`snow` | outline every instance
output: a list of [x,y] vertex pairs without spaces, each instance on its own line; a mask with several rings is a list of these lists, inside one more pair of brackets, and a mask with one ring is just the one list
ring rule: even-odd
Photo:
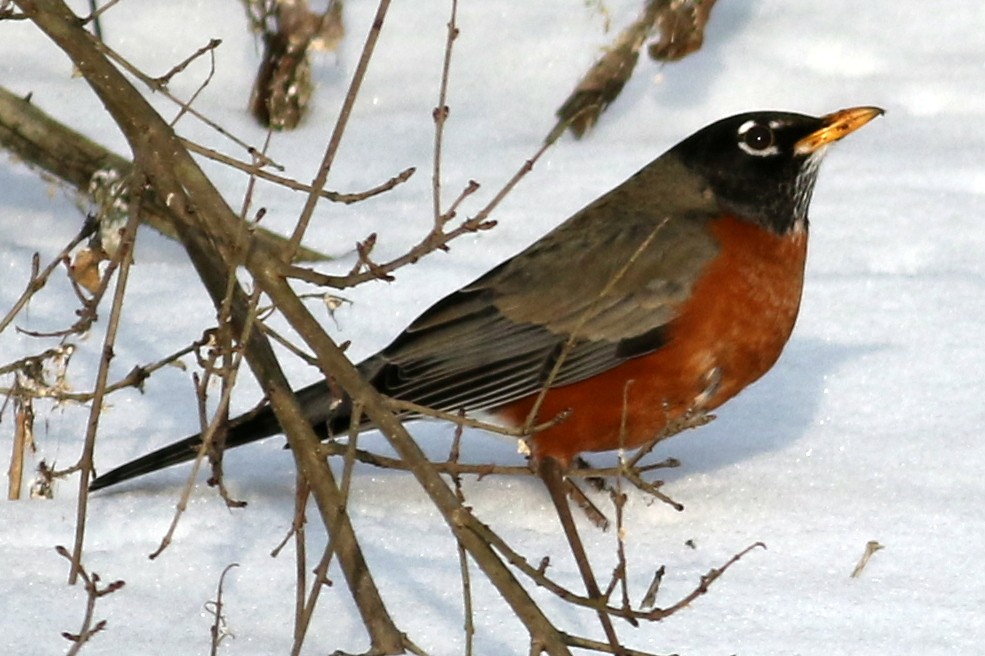
[[[401,271],[396,282],[367,285],[344,295],[354,301],[323,322],[359,358],[382,346],[430,303],[512,254],[697,128],[723,116],[752,109],[784,109],[818,114],[853,105],[880,105],[888,114],[829,151],[812,204],[812,242],[801,318],[785,354],[770,374],[720,411],[716,422],[661,444],[652,458],[679,457],[682,467],[664,472],[665,490],[687,507],[680,514],[633,491],[627,509],[627,542],[634,599],[641,597],[656,566],[668,566],[658,603],[667,606],[736,552],[759,540],[769,548],[750,552],[689,608],[661,623],[617,627],[627,645],[660,654],[978,654],[985,627],[983,448],[982,444],[985,299],[985,229],[978,222],[985,194],[985,35],[978,3],[797,2],[720,2],[714,9],[702,51],[666,67],[642,59],[635,76],[587,141],[561,140],[494,214],[500,225]],[[188,468],[170,470],[91,497],[84,564],[106,581],[124,579],[127,587],[98,601],[95,616],[109,622],[83,653],[205,653],[212,619],[205,608],[226,565],[238,563],[225,580],[226,654],[288,653],[291,639],[295,566],[292,550],[270,557],[292,520],[294,467],[279,438],[228,454],[227,483],[249,508],[232,511],[200,484],[167,552],[149,561],[169,522]],[[552,125],[552,113],[609,38],[589,3],[556,0],[531,3],[461,2],[443,170],[446,204],[473,178],[483,186],[462,212],[471,215],[533,154]],[[379,198],[352,206],[321,205],[308,237],[314,247],[347,257],[356,241],[378,231],[380,258],[399,253],[425,233],[430,221],[431,110],[435,103],[449,3],[400,3],[393,6],[328,186],[345,191],[372,187],[410,165],[419,169],[410,182]],[[463,653],[461,596],[455,542],[410,475],[359,467],[350,510],[384,599],[400,628],[430,654]],[[73,541],[77,480],[58,482],[54,499],[0,504],[0,640],[6,653],[50,655],[69,648],[59,633],[78,630],[86,599],[80,587],[66,587],[67,563],[53,548]],[[237,3],[121,3],[104,16],[107,42],[155,76],[217,36],[216,75],[197,107],[253,145],[264,135],[244,112],[258,56]],[[113,370],[115,378],[195,340],[215,316],[180,247],[148,231],[140,234]],[[0,167],[1,307],[5,312],[24,288],[35,250],[46,263],[73,236],[81,217],[73,199],[9,159]],[[0,23],[3,84],[76,129],[123,154],[126,143],[63,55],[25,22]],[[197,421],[190,374],[170,367],[154,375],[144,392],[117,393],[103,416],[96,456],[102,470],[193,431]],[[465,486],[474,511],[534,562],[550,554],[555,578],[581,589],[547,496],[535,480],[494,476]],[[317,58],[315,110],[299,131],[275,136],[270,153],[298,180],[312,179],[375,8],[372,3],[346,3],[347,35],[338,54]],[[323,594],[304,653],[365,650],[369,644],[337,570]],[[477,654],[526,653],[524,629],[476,573]],[[66,467],[80,454],[87,408],[38,406],[38,459]],[[50,331],[70,324],[77,301],[58,275],[15,322],[22,328]],[[267,227],[287,232],[303,201],[302,195],[261,184],[255,201],[268,209]],[[105,326],[105,312],[70,364],[75,389],[92,388]],[[521,461],[507,440],[469,431],[463,458],[516,464]],[[596,619],[532,589],[562,630],[600,637]],[[0,335],[0,363],[42,351],[56,341],[26,337],[10,328]],[[582,524],[583,536],[603,579],[614,563],[615,536]],[[441,424],[416,424],[412,432],[436,459],[446,453],[452,430]],[[237,208],[246,184],[242,175],[208,164],[223,192]],[[202,61],[175,79],[171,91],[187,98],[208,72]],[[184,118],[181,133],[230,152],[234,147],[204,127]],[[244,375],[233,405],[244,411],[258,398],[258,386]],[[848,577],[870,539],[883,544],[859,578]],[[636,13],[639,2],[609,0],[615,27]],[[318,375],[297,360],[285,360],[299,385]],[[157,94],[151,100],[168,117],[177,110]],[[381,437],[369,435],[360,444],[383,450]],[[311,554],[324,540],[313,521]],[[12,434],[9,408],[2,434]]]

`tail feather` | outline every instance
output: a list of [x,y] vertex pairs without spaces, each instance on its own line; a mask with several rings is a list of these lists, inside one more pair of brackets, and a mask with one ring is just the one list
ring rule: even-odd
[[[194,460],[202,443],[201,434],[195,434],[145,455],[118,467],[94,479],[90,485],[90,490],[95,491],[146,474],[175,465]],[[256,441],[277,433],[280,429],[269,406],[263,406],[250,417],[239,417],[242,421],[232,420],[228,429],[225,448],[229,449]]]
[[[88,489],[95,491],[127,480],[194,459],[202,442],[200,434],[196,434],[166,446],[116,468],[94,479]],[[229,449],[248,444],[281,432],[281,427],[269,405],[265,404],[256,409],[229,421],[224,449]],[[333,425],[340,421],[348,422],[346,402],[333,409],[328,386],[323,380],[300,390],[296,394],[309,422],[324,434],[329,430],[325,423],[330,420]]]

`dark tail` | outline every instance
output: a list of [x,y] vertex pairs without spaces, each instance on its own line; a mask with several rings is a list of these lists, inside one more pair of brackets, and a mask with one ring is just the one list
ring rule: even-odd
[[[200,433],[164,447],[114,469],[94,479],[89,489],[94,491],[177,464],[193,460],[201,444]],[[281,432],[281,427],[269,405],[264,404],[258,408],[230,420],[227,430],[225,448],[229,449],[241,446]],[[333,410],[328,387],[324,380],[295,392],[309,422],[321,433],[327,435],[329,431],[327,424],[330,418],[333,425],[348,425],[346,402]]]

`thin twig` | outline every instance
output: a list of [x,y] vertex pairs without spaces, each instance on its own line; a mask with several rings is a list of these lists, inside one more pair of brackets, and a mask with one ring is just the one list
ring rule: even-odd
[[[90,15],[82,19],[83,24],[90,22],[93,22],[98,25],[99,18],[108,10],[121,1],[122,0],[107,0],[107,2],[98,8],[94,7],[96,1],[94,0],[89,4],[92,9]],[[101,29],[97,30],[97,38],[102,42]]]
[[[311,269],[292,265],[284,267],[283,275],[318,285],[341,289],[348,288],[370,280],[387,279],[392,272],[402,267],[416,262],[426,255],[437,250],[446,249],[448,243],[463,235],[488,230],[496,226],[496,222],[488,219],[489,215],[534,167],[539,160],[554,142],[549,141],[542,144],[533,156],[526,160],[490,201],[473,217],[463,222],[454,229],[446,231],[442,228],[429,232],[423,240],[403,254],[386,263],[378,264],[360,271],[344,276],[322,274]],[[473,185],[469,185],[468,190],[474,189]]]
[[[182,144],[191,152],[235,169],[254,175],[258,178],[294,191],[310,193],[314,190],[311,186],[290,178],[271,173],[258,165],[243,162],[213,149],[208,148],[187,139],[182,139]],[[416,171],[416,167],[409,167],[383,182],[364,191],[343,193],[323,189],[318,192],[321,197],[333,202],[352,204],[368,199],[388,191],[407,181]]]
[[[103,54],[139,80],[154,92],[160,94],[216,132],[240,147],[253,157],[260,151],[234,135],[217,123],[210,119],[193,107],[189,103],[178,98],[169,91],[166,85],[161,83],[160,79],[150,76],[139,69],[118,53],[103,43],[98,43],[97,47]],[[283,170],[283,166],[265,156],[261,159],[266,164],[272,165]]]
[[719,578],[732,566],[753,550],[759,548],[766,549],[766,544],[757,541],[734,555],[720,567],[711,569],[708,573],[700,577],[699,583],[692,591],[670,606],[663,608],[656,608],[652,610],[643,612],[634,612],[632,617],[649,621],[660,621],[688,606],[695,600],[709,591],[711,584]]
[[[389,8],[390,0],[380,0],[372,25],[369,31],[337,119],[316,175],[312,183],[312,189],[300,214],[290,241],[295,248],[299,247],[312,217],[320,196],[320,192],[324,188],[349,119],[381,32],[384,20]],[[293,254],[284,260],[289,263],[293,258]]]
[[[467,550],[460,540],[456,542],[462,586],[465,645],[465,656],[472,656],[475,631],[471,578]],[[461,440],[464,429],[462,425],[457,425],[455,431],[453,441],[448,458],[448,462],[457,463],[459,459]],[[465,498],[460,474],[452,474],[452,480],[456,496],[461,504],[465,505]]]
[[457,0],[452,0],[449,20],[447,26],[447,35],[439,85],[438,102],[432,114],[435,125],[433,153],[432,196],[434,226],[442,225],[441,196],[441,179],[442,145],[444,133],[444,126],[449,114],[449,108],[447,104],[447,92],[452,51],[454,42],[458,35],[458,29],[456,25],[457,9]]
[[291,528],[280,545],[272,551],[271,556],[277,557],[281,549],[286,545],[289,538],[294,536],[295,552],[295,602],[293,640],[298,641],[302,632],[302,618],[305,608],[307,568],[306,513],[308,500],[311,492],[306,480],[301,473],[297,471],[295,487],[294,512]]
[[180,107],[175,117],[171,120],[170,124],[173,128],[187,112],[187,108],[192,106],[199,96],[208,86],[214,77],[216,71],[215,62],[215,49],[221,44],[221,40],[217,39],[212,39],[209,44],[201,48],[187,59],[176,66],[161,79],[163,84],[167,84],[172,76],[184,70],[186,66],[203,54],[208,53],[210,65],[208,74],[205,78],[194,91],[184,107]]
[[[214,74],[215,70],[215,65],[214,52],[222,42],[221,39],[212,38],[207,45],[201,47],[182,61],[175,65],[167,72],[163,75],[157,78],[158,83],[167,86],[173,77],[182,72],[193,62],[200,57],[208,53],[211,57],[210,72],[205,83],[199,87],[187,103],[189,105],[193,104],[199,93],[207,84]],[[176,124],[178,117],[170,123],[172,126]]]
[[125,582],[121,580],[116,580],[100,588],[101,579],[97,573],[90,573],[80,564],[76,564],[74,558],[65,547],[60,545],[55,547],[58,554],[70,561],[73,570],[78,570],[78,576],[82,579],[87,597],[86,608],[81,628],[78,633],[63,632],[61,636],[73,643],[66,656],[74,656],[79,653],[82,647],[96,634],[106,628],[108,622],[104,619],[94,623],[94,613],[96,601],[102,597],[114,593],[125,586]]
[[867,565],[871,557],[878,551],[885,547],[876,540],[870,540],[866,545],[863,554],[853,570],[851,574],[851,578],[859,578]]
[[[490,463],[478,464],[446,461],[430,463],[440,473],[450,475],[474,475],[480,479],[492,475],[519,476],[532,476],[537,474],[527,465],[498,465]],[[380,468],[406,471],[410,470],[410,466],[399,458],[390,457],[360,449],[356,449],[355,457],[359,462]],[[566,472],[566,477],[588,479],[626,475],[626,470],[617,466],[606,468],[573,469]],[[344,456],[348,446],[335,442],[325,442],[318,447],[321,456]],[[677,467],[680,463],[676,460],[672,458],[666,460],[637,468],[636,472],[645,472],[662,468]],[[646,485],[645,481],[640,480],[640,485]]]
[[87,423],[83,449],[79,464],[80,468],[79,493],[77,502],[75,534],[72,556],[72,566],[68,583],[74,585],[80,572],[86,524],[89,480],[93,472],[93,456],[97,431],[102,411],[111,362],[114,356],[114,351],[129,275],[141,207],[140,197],[136,190],[142,188],[143,184],[137,184],[131,192],[135,198],[116,254],[108,267],[101,288],[105,289],[114,269],[119,268],[116,287],[113,297],[94,389],[93,399]]
[[75,248],[94,233],[96,226],[95,221],[88,217],[79,232],[43,270],[39,271],[39,255],[35,253],[32,260],[32,270],[29,281],[24,291],[5,316],[0,321],[0,334],[26,305],[37,291],[44,287],[54,270],[64,262]]
[[215,601],[207,602],[205,606],[207,612],[214,616],[214,620],[210,630],[210,656],[216,656],[220,645],[223,640],[231,635],[227,628],[226,621],[223,611],[223,603],[222,599],[224,582],[227,575],[233,568],[239,567],[239,563],[233,563],[226,566],[221,573],[217,589],[217,592]]
[[[329,538],[317,567],[307,602],[303,604],[300,614],[296,616],[294,641],[291,652],[292,656],[299,654],[323,586],[330,583],[327,574],[334,554],[335,544],[334,536],[338,533],[338,526],[330,526],[328,532]],[[356,445],[362,413],[361,405],[357,402],[353,407],[350,420],[349,438],[344,455],[343,473],[340,482],[341,502],[339,520],[344,516],[351,486],[353,467],[355,462]]]

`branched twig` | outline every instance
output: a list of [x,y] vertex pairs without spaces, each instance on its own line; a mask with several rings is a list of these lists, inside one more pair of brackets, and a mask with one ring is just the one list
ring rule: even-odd
[[30,300],[47,282],[54,270],[68,259],[69,254],[81,243],[94,233],[96,225],[90,216],[84,223],[80,231],[43,270],[39,270],[39,256],[36,252],[32,260],[32,270],[29,281],[24,291],[5,316],[0,321],[0,332],[2,332],[27,304]]
[[[588,595],[590,599],[599,601],[604,604],[608,604],[608,595],[603,595],[599,587],[592,567],[578,532],[565,491],[562,466],[560,462],[550,457],[545,457],[536,462],[538,472],[544,482],[556,510],[558,518]],[[596,613],[608,643],[617,655],[621,652],[619,639],[609,614],[602,607]]]
[[[528,465],[519,465],[473,464],[456,461],[431,462],[437,472],[452,476],[473,475],[480,479],[493,475],[520,476],[532,476],[537,474]],[[411,469],[410,465],[398,458],[390,457],[356,448],[354,456],[361,463],[381,468],[407,471]],[[569,478],[579,478],[592,479],[615,476],[626,476],[626,470],[617,466],[608,468],[572,469],[565,475]],[[344,456],[348,446],[334,442],[327,442],[320,445],[319,454],[327,457],[334,456]],[[641,473],[663,468],[676,467],[680,465],[676,459],[670,458],[660,462],[636,468],[635,473]],[[645,481],[640,480],[640,484],[647,485]],[[644,493],[650,491],[643,488]]]
[[113,593],[124,587],[125,582],[121,580],[114,581],[104,586],[100,586],[101,580],[98,574],[87,572],[83,566],[75,562],[73,557],[65,547],[59,545],[55,547],[57,553],[72,563],[72,569],[78,572],[78,576],[82,579],[87,596],[86,609],[81,628],[77,633],[63,632],[61,636],[73,643],[67,654],[73,656],[79,653],[83,645],[87,643],[93,636],[107,627],[107,620],[100,620],[94,623],[94,613],[96,601],[100,598]]
[[[157,371],[167,366],[173,366],[184,356],[198,350],[208,344],[213,338],[210,331],[206,331],[202,338],[150,364],[134,366],[124,377],[106,385],[104,394],[108,395],[131,386],[141,391],[145,382]],[[95,391],[77,392],[68,391],[63,385],[38,385],[18,390],[19,394],[33,398],[47,398],[59,402],[89,403],[95,397]],[[0,375],[16,370],[32,369],[40,366],[42,360],[65,357],[65,349],[71,344],[46,350],[41,354],[24,358],[0,368]],[[13,388],[0,387],[0,393],[13,393]],[[54,472],[57,477],[75,470]]]
[[[218,313],[219,328],[210,335],[218,348],[211,351],[204,363],[204,381],[196,373],[193,377],[199,402],[199,413],[202,441],[171,523],[158,548],[149,557],[154,560],[169,545],[180,518],[186,508],[203,457],[208,453],[212,466],[213,474],[209,482],[218,486],[219,493],[229,508],[243,508],[247,503],[231,499],[225,486],[222,474],[222,445],[232,391],[244,355],[242,349],[233,353],[229,319],[231,299],[236,288],[235,267],[229,270],[226,293]],[[246,343],[255,324],[261,289],[256,288],[250,296],[246,308],[246,317],[242,332],[237,338],[238,344]],[[223,384],[217,409],[211,421],[207,419],[206,400],[209,381],[214,372],[218,374]],[[244,261],[247,257],[251,241],[247,239],[245,221],[240,221],[240,232],[237,236],[240,262]],[[252,177],[245,195],[241,218],[247,213],[253,187]],[[216,370],[215,363],[221,356],[224,365]],[[214,444],[217,434],[219,445]]]
[[[337,526],[329,526],[329,539],[315,572],[315,576],[306,603],[302,603],[295,618],[295,632],[292,650],[292,656],[299,654],[308,628],[322,589],[326,585],[332,585],[327,573],[335,550],[334,537],[337,532]],[[362,416],[361,404],[356,403],[353,408],[350,420],[349,440],[344,453],[343,472],[339,487],[341,495],[339,520],[345,516],[349,494],[358,436],[358,429]],[[299,595],[304,586],[303,576],[299,576],[298,584]],[[299,557],[303,552],[299,548]],[[299,572],[301,564],[299,560]]]
[[[465,656],[471,656],[473,652],[473,644],[475,631],[472,592],[471,576],[469,568],[468,553],[461,541],[456,541],[462,585],[463,605],[463,613],[464,617],[463,628],[465,636]],[[463,425],[459,424],[456,428],[448,459],[449,463],[457,463],[459,459],[461,438],[464,431]],[[460,504],[465,505],[465,499],[461,477],[457,472],[451,476],[456,496]],[[464,412],[460,413],[464,417]]]
[[[160,80],[145,73],[135,66],[128,60],[112,49],[102,43],[96,43],[97,47],[103,54],[140,81],[153,91],[162,95],[175,104],[182,110],[190,114],[214,131],[226,138],[252,156],[257,156],[259,150],[237,137],[190,105],[188,101],[184,101],[174,96]],[[270,165],[283,169],[283,167],[273,160],[265,156],[260,158],[264,165]]]
[[239,566],[238,563],[232,563],[224,568],[220,576],[217,591],[216,600],[205,603],[205,610],[215,618],[210,629],[210,656],[216,656],[220,643],[228,637],[232,636],[228,629],[225,617],[223,613],[223,588],[226,576],[232,569]]
[[[300,214],[290,241],[296,247],[300,246],[328,177],[362,84],[377,44],[384,20],[389,8],[390,0],[380,0],[372,25],[369,31],[336,122],[304,206]],[[294,258],[285,258],[284,262],[289,262]]]
[[655,608],[649,611],[637,611],[633,613],[633,617],[648,621],[659,621],[668,617],[688,606],[695,600],[709,591],[711,584],[719,578],[733,565],[752,550],[759,548],[766,549],[766,545],[761,542],[755,542],[734,555],[720,567],[712,569],[700,578],[699,584],[689,593],[673,604],[665,608]]
[[483,537],[515,567],[539,586],[549,591],[567,602],[632,622],[645,621],[651,622],[663,620],[686,607],[699,597],[707,593],[712,583],[720,577],[733,565],[753,549],[767,547],[761,542],[757,542],[736,553],[720,567],[712,569],[700,578],[698,585],[690,592],[673,604],[664,608],[654,608],[649,610],[608,605],[606,596],[588,597],[575,593],[555,582],[546,575],[544,568],[531,565],[525,558],[514,550],[487,526],[481,524]]
[[433,110],[432,114],[435,125],[433,153],[432,196],[434,226],[443,225],[441,206],[441,176],[442,148],[444,132],[444,126],[450,112],[447,102],[447,92],[453,45],[458,35],[458,29],[456,24],[457,10],[457,0],[452,0],[440,80],[437,106]]
[[161,79],[162,85],[166,86],[170,80],[172,76],[182,71],[194,60],[206,53],[209,53],[209,71],[206,77],[198,86],[189,99],[184,107],[179,108],[178,112],[170,123],[172,127],[176,125],[201,94],[211,82],[216,72],[215,63],[215,49],[221,44],[221,40],[217,39],[212,39],[210,43],[200,49],[184,61],[180,63],[167,73]]
[[[72,557],[73,566],[69,578],[69,583],[74,584],[80,572],[86,522],[89,479],[93,472],[93,457],[95,442],[109,375],[109,368],[112,360],[127,286],[141,207],[139,200],[131,204],[131,213],[125,226],[117,252],[107,269],[98,293],[92,298],[97,304],[102,291],[106,289],[115,269],[119,267],[116,288],[114,293],[95,385],[93,399],[87,424],[82,454],[79,463],[80,470],[79,493],[77,504],[75,535]],[[134,185],[133,195],[138,198],[141,185]],[[90,306],[94,320],[96,305]]]
[[[229,356],[229,347],[222,349],[220,343],[220,348],[210,354],[205,367],[205,380],[200,379],[196,373],[193,377],[199,402],[199,415],[202,441],[183,490],[170,525],[157,549],[148,556],[153,560],[162,553],[170,543],[179,520],[186,509],[203,458],[208,454],[213,466],[213,475],[209,482],[219,486],[220,495],[230,507],[245,507],[246,503],[231,499],[224,485],[221,470],[221,449],[216,449],[214,444],[215,436],[224,429],[232,392],[243,355],[242,350],[238,350],[218,373],[224,382],[218,405],[211,421],[207,420],[205,399],[208,387],[208,380],[216,371],[215,362],[221,356]],[[243,332],[239,337],[239,342],[243,343],[248,338],[254,324],[260,291],[258,287],[250,297],[247,306],[247,317]],[[220,308],[220,324],[224,323],[222,309]]]
[[[184,138],[181,143],[191,152],[249,174],[261,179],[294,191],[310,193],[314,190],[311,186],[290,178],[271,173],[258,165],[241,161],[219,152],[213,149],[207,148]],[[333,202],[352,204],[368,199],[386,192],[407,181],[416,171],[416,167],[408,167],[384,182],[361,192],[353,192],[343,193],[323,189],[318,192],[321,197]]]
[[[448,243],[463,235],[488,230],[496,226],[496,222],[488,219],[489,215],[530,171],[554,142],[545,142],[532,157],[524,162],[519,169],[504,185],[491,201],[473,217],[463,222],[452,230],[445,231],[442,225],[434,229],[420,242],[403,254],[386,263],[374,265],[361,271],[355,271],[346,276],[340,276],[323,274],[308,268],[291,265],[284,268],[283,275],[314,284],[341,289],[352,287],[370,280],[385,279],[394,271],[404,266],[415,263],[426,255],[438,250],[446,250]],[[477,183],[470,183],[463,194],[473,193],[478,187]]]
[[[174,76],[184,71],[190,64],[203,55],[208,54],[211,56],[212,60],[210,67],[211,71],[209,77],[211,78],[214,73],[214,52],[223,41],[213,38],[206,44],[190,55],[184,60],[175,65],[167,72],[163,75],[156,78],[156,83],[166,87]],[[197,91],[188,102],[189,105],[193,103],[198,93]]]

